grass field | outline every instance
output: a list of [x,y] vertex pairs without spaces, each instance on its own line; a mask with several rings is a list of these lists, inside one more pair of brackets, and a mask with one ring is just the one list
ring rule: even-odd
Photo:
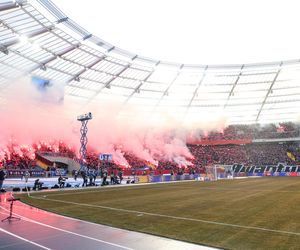
[[137,231],[149,233],[191,242],[230,249],[300,249],[300,178],[294,177],[267,177],[265,178],[257,178],[233,180],[226,180],[214,182],[183,182],[163,184],[127,186],[112,188],[81,189],[77,190],[42,193],[32,193],[32,197],[20,194],[21,200],[34,206],[53,212],[94,222]]

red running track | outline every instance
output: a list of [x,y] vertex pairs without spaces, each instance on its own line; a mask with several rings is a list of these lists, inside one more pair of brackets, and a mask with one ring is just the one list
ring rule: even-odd
[[14,201],[13,212],[13,216],[21,218],[20,220],[7,221],[1,222],[4,219],[9,215],[10,202],[7,200],[12,197],[10,193],[5,193],[0,195],[0,249],[20,250],[49,249],[60,249],[65,250],[69,249],[76,250],[80,250],[101,249],[105,250],[116,249],[133,249],[150,250],[165,249],[196,250],[213,249],[208,247],[188,243],[170,239],[111,227],[84,221],[62,216],[35,208],[27,205],[19,201]]

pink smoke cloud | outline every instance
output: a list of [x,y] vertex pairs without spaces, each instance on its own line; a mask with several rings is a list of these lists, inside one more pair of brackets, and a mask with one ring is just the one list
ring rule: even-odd
[[[61,100],[63,85],[59,83],[54,83],[47,91],[42,93],[34,87],[29,78],[24,78],[11,82],[5,94],[6,102],[5,106],[0,109],[0,114],[3,118],[0,124],[1,135],[0,136],[0,160],[5,153],[6,145],[10,138],[16,139],[19,144],[31,145],[36,142],[41,141],[50,141],[61,140],[75,148],[78,153],[79,145],[79,140],[80,136],[79,131],[81,123],[76,120],[77,115],[84,113],[92,112],[93,118],[88,124],[88,146],[92,148],[99,153],[112,153],[114,161],[118,164],[129,165],[124,157],[124,152],[129,152],[141,159],[156,165],[160,159],[175,162],[181,166],[187,166],[193,164],[189,161],[194,158],[186,146],[186,138],[199,136],[199,129],[198,125],[194,127],[185,127],[177,121],[168,118],[162,113],[163,123],[154,122],[149,119],[145,119],[145,114],[141,112],[135,107],[127,106],[124,113],[124,107],[121,103],[114,101],[108,101],[96,104],[92,103],[85,106],[81,103],[74,101],[70,98],[65,98],[63,103],[58,103],[57,100]],[[223,128],[224,124],[218,124],[215,127]]]

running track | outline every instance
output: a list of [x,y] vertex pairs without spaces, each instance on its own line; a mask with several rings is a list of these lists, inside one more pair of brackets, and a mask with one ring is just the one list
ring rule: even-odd
[[124,249],[139,249],[144,250],[159,249],[202,250],[213,249],[208,247],[188,243],[141,233],[129,231],[70,218],[58,215],[31,207],[18,201],[14,202],[14,216],[22,218],[19,221],[1,222],[1,220],[8,216],[10,202],[6,200],[11,197],[11,193],[5,193],[0,195],[0,249],[20,250],[51,249],[59,249],[86,250],[95,249],[99,250]]

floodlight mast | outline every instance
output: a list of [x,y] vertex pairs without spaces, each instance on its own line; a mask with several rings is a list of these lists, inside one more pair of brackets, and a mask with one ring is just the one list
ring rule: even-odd
[[87,125],[88,121],[92,119],[92,114],[90,111],[89,113],[81,115],[77,117],[77,120],[81,122],[81,126],[80,130],[81,136],[80,140],[81,146],[79,151],[80,155],[80,162],[81,168],[80,166],[80,171],[85,171],[86,169],[86,156],[87,148],[86,148],[88,140],[87,135],[88,130]]

